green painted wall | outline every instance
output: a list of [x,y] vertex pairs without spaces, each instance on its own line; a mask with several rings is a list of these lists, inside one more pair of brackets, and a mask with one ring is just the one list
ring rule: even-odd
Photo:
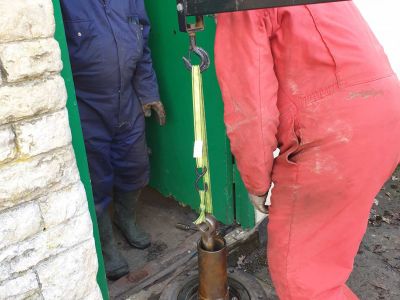
[[[151,161],[152,165],[152,174],[151,185],[156,188],[165,195],[172,196],[179,201],[197,209],[199,205],[199,197],[194,187],[195,173],[195,162],[193,158],[193,123],[191,81],[191,75],[183,65],[182,56],[188,54],[189,40],[187,34],[179,32],[178,26],[175,0],[147,0],[146,4],[148,13],[152,24],[152,29],[150,42],[154,64],[158,77],[161,96],[167,110],[167,125],[163,128],[158,127],[153,119],[147,122],[148,143],[152,151]],[[223,120],[223,105],[213,63],[203,75],[204,94],[209,148],[209,154],[213,195],[214,215],[221,221],[227,224],[232,223],[235,219],[245,227],[252,227],[254,223],[254,212],[247,198],[247,194],[239,175],[234,170],[229,144],[225,131]],[[205,17],[206,30],[197,34],[197,44],[208,52],[213,62],[213,52],[215,28],[214,17]]]
[[61,74],[65,81],[68,95],[67,106],[72,136],[72,142],[81,179],[85,187],[88,203],[90,213],[93,224],[93,230],[95,241],[99,267],[97,277],[97,281],[100,287],[104,299],[109,299],[102,254],[97,224],[95,209],[92,192],[84,143],[80,122],[78,107],[76,101],[75,91],[73,81],[65,35],[59,0],[53,0],[54,11],[56,24],[56,28],[55,37],[59,44],[61,49],[63,65],[64,65]]

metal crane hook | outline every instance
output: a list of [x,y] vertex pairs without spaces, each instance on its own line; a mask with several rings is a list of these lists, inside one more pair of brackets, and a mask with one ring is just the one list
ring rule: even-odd
[[[205,50],[201,48],[196,45],[196,41],[195,34],[191,32],[190,37],[190,46],[189,51],[194,53],[198,56],[200,57],[201,62],[200,67],[200,71],[203,72],[209,68],[210,64],[210,60],[208,54]],[[186,67],[190,72],[192,69],[192,64],[189,58],[183,57],[183,58],[184,63]]]

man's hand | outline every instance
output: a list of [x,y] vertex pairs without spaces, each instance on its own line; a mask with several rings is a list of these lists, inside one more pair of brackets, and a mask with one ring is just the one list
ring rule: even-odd
[[142,105],[142,107],[145,117],[150,117],[152,113],[152,109],[153,110],[156,112],[158,123],[159,121],[160,126],[164,126],[166,122],[166,115],[164,107],[161,101],[157,101],[151,103]]
[[268,207],[269,206],[265,205],[266,199],[266,195],[262,196],[257,196],[249,193],[249,198],[254,207],[259,211],[264,214],[268,214]]

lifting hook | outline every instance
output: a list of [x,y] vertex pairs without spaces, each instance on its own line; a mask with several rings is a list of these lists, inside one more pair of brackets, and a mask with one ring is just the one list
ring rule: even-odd
[[[199,57],[201,61],[200,66],[200,71],[203,72],[209,68],[210,64],[210,60],[208,54],[205,50],[201,48],[196,45],[196,41],[195,32],[190,32],[189,35],[190,41],[189,56],[191,51]],[[190,58],[183,57],[183,58],[184,63],[186,67],[190,72],[192,69],[192,64],[190,60]]]
[[200,187],[199,185],[202,178],[204,177],[208,170],[207,171],[207,167],[203,167],[202,169],[201,167],[201,171],[198,171],[196,167],[195,171],[196,175],[195,186],[196,190],[199,191],[204,190],[202,191],[206,192],[208,191],[208,187],[207,183],[204,183],[203,187]]

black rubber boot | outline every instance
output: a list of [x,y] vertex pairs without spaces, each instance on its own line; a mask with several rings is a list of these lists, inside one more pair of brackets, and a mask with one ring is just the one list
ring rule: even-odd
[[136,248],[140,249],[144,249],[150,246],[151,242],[150,236],[139,227],[136,222],[136,208],[138,200],[140,194],[140,190],[136,190],[131,192],[123,193],[115,191],[114,196],[114,212],[115,210],[114,221],[115,225],[119,228],[127,240],[130,245]]
[[99,230],[103,256],[106,270],[106,275],[109,280],[116,280],[129,273],[129,269],[128,265],[126,261],[117,248],[112,229],[111,219],[108,212],[104,212],[97,218]]

